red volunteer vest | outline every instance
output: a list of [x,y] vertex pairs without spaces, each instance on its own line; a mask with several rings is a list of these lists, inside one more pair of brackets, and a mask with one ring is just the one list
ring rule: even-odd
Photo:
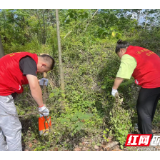
[[19,64],[20,59],[26,56],[30,56],[36,63],[37,65],[38,61],[38,56],[35,54],[34,54],[27,52],[21,52],[19,53],[13,53],[3,56],[5,57],[0,58],[0,96],[6,96],[11,94],[15,92],[17,93],[21,93],[23,92],[23,88],[22,85],[27,84],[28,84],[28,81],[25,75],[24,77],[23,74],[20,69]]
[[143,88],[155,88],[160,87],[160,59],[158,55],[151,51],[147,49],[141,47],[135,46],[129,46],[125,54],[127,54],[135,58],[137,62],[137,65],[132,75],[134,77],[135,81],[135,83],[139,85]]

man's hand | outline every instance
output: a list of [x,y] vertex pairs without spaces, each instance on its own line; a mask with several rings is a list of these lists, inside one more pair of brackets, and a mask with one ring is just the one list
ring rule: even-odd
[[112,93],[111,91],[112,96],[116,97],[115,96],[117,92],[118,94],[118,91],[117,90],[112,88]]
[[49,111],[47,107],[44,105],[41,107],[39,107],[40,117],[44,116],[48,116],[49,115]]
[[48,83],[48,79],[44,78],[43,78],[39,80],[39,83],[41,86],[46,85],[47,87]]

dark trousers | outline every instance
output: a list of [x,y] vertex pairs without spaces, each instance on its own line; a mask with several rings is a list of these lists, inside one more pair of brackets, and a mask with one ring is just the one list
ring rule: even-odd
[[151,88],[153,89],[145,88],[141,88],[137,102],[137,106],[138,120],[138,130],[139,130],[141,134],[152,134],[152,123],[154,116],[155,112],[159,97],[160,97],[160,87],[158,88]]

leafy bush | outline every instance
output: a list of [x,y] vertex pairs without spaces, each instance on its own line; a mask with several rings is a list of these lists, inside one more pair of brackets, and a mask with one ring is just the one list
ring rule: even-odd
[[133,130],[132,123],[132,118],[134,111],[133,109],[127,110],[124,109],[122,105],[123,99],[124,98],[120,99],[117,95],[115,102],[114,101],[114,105],[110,112],[110,121],[109,123],[111,127],[110,128],[110,132],[114,133],[114,135],[115,139],[119,141],[121,147],[123,150],[123,146],[126,140],[128,133]]

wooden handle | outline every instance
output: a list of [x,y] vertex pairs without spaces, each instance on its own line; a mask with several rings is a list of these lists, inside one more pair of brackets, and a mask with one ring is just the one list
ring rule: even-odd
[[[46,104],[47,95],[46,92],[46,86],[47,85],[43,84],[44,95],[43,98],[44,104]],[[45,71],[43,74],[43,78],[46,78],[47,77],[47,73]]]
[[47,77],[47,73],[45,72],[43,72],[43,77],[46,78]]

